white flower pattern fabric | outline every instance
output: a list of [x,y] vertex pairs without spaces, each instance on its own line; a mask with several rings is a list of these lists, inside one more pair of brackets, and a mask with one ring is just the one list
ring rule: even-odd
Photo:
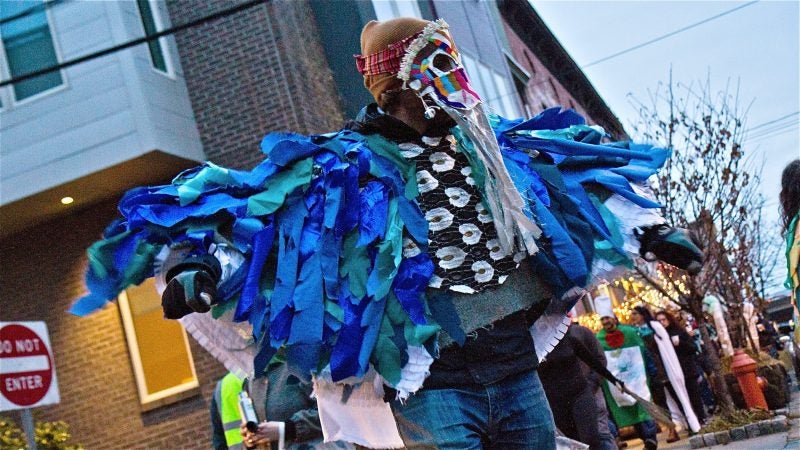
[[418,189],[420,193],[424,193],[429,192],[435,189],[439,186],[438,180],[431,175],[427,170],[417,171],[416,177],[417,179]]
[[405,158],[413,158],[421,154],[424,150],[424,148],[416,144],[412,143],[405,143],[399,144],[400,154]]
[[443,152],[436,152],[431,155],[430,158],[432,165],[433,170],[437,172],[442,172],[447,171],[453,169],[455,161],[452,157]]
[[403,240],[402,249],[403,247],[403,257],[408,258],[412,258],[418,255],[421,251],[416,243],[411,239],[406,236]]
[[461,169],[461,174],[465,176],[465,181],[468,185],[473,186],[475,185],[475,181],[471,176],[472,169],[468,166]]
[[482,260],[476,262],[472,264],[471,268],[475,274],[475,278],[479,283],[483,283],[487,282],[491,280],[494,274],[494,268],[487,262]]
[[434,208],[426,213],[425,217],[429,224],[429,230],[432,232],[440,231],[452,225],[453,221],[453,214],[445,208]]
[[462,235],[462,239],[465,244],[472,245],[478,243],[482,235],[481,230],[475,225],[471,223],[467,223],[459,226],[459,231]]
[[[524,254],[511,256],[503,254],[489,210],[482,203],[467,158],[457,150],[454,138],[450,136],[444,138],[432,137],[423,137],[418,141],[399,144],[402,156],[416,163],[416,177],[420,194],[417,200],[429,225],[429,252],[434,264],[434,274],[429,282],[428,287],[446,289],[463,294],[474,294],[488,287],[502,284],[522,259]],[[406,236],[403,242],[403,255],[410,258],[422,251],[411,238]]]
[[463,208],[469,202],[471,195],[461,188],[446,188],[445,193],[448,197],[450,204],[454,206],[459,208]]

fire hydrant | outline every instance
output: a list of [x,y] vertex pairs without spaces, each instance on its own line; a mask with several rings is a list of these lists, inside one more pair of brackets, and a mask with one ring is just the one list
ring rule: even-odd
[[756,373],[757,367],[756,361],[752,359],[749,355],[742,350],[736,350],[731,364],[731,371],[736,377],[744,398],[744,400],[748,408],[756,408],[768,410],[768,407],[763,392]]

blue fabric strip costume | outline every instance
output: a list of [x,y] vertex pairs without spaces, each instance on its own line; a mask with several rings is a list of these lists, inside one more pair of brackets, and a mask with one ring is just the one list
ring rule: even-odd
[[[315,372],[329,365],[334,382],[363,376],[371,362],[389,384],[397,383],[407,345],[430,345],[439,330],[425,299],[434,265],[425,251],[413,257],[402,257],[402,238],[410,238],[423,250],[427,248],[428,223],[415,200],[418,192],[413,164],[400,157],[398,145],[380,136],[344,131],[308,137],[289,133],[271,133],[260,144],[267,159],[250,171],[229,170],[209,163],[179,174],[169,186],[133,188],[119,202],[123,220],[107,228],[103,239],[90,247],[86,284],[90,292],[73,305],[70,312],[83,316],[97,310],[127,287],[154,275],[154,257],[163,247],[180,245],[198,254],[208,252],[212,240],[221,235],[245,256],[245,263],[214,309],[235,309],[235,321],[250,321],[259,350],[255,370],[263,369],[277,349],[286,345],[288,362],[299,373]],[[495,116],[491,119],[510,177],[526,202],[526,212],[543,230],[541,250],[530,258],[534,270],[550,280],[557,295],[577,286],[586,286],[594,257],[613,259],[616,265],[628,262],[609,214],[590,192],[601,188],[646,208],[660,206],[637,193],[630,183],[641,183],[664,163],[669,151],[638,145],[600,144],[603,135],[574,112],[552,108],[529,120],[511,121]],[[475,178],[486,172],[477,159],[468,156]],[[454,129],[461,150],[468,153],[471,146],[466,137]],[[596,242],[606,251],[595,255]]]

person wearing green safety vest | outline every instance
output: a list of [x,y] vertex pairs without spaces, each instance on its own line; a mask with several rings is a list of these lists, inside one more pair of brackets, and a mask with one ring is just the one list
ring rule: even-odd
[[[280,438],[279,428],[283,428],[283,441],[287,450],[306,449],[346,449],[354,447],[341,442],[332,442],[324,443],[316,402],[311,397],[311,384],[305,383],[290,373],[280,352],[268,366],[266,375],[252,380],[243,380],[231,372],[224,376],[217,384],[211,403],[212,447],[216,450],[237,450],[251,448],[270,448],[277,449]],[[242,423],[239,407],[239,394],[243,389],[247,390],[253,401],[255,410],[260,422],[255,433],[248,432]]]
[[210,410],[212,429],[212,447],[216,450],[239,450],[244,448],[242,436],[240,432],[241,417],[238,405],[238,396],[242,389],[243,380],[231,372],[218,381],[212,398]]

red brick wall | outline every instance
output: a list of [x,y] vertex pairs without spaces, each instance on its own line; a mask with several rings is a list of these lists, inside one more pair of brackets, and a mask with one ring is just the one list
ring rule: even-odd
[[546,67],[503,20],[503,24],[514,59],[531,75],[526,87],[526,99],[532,110],[533,115],[537,114],[544,109],[555,106],[560,106],[573,109],[591,121],[586,111],[572,95],[566,90]]
[[[141,412],[135,381],[118,308],[115,303],[86,318],[73,317],[66,312],[72,300],[84,293],[83,272],[86,263],[85,248],[100,236],[104,227],[116,215],[114,204],[107,202],[28,230],[0,241],[0,321],[45,321],[49,330],[61,399],[61,404],[34,409],[35,420],[65,420],[70,426],[74,442],[82,443],[87,448],[119,449],[142,448],[207,448],[210,444],[208,405],[216,381],[226,370],[190,338],[202,394],[146,413]],[[17,413],[3,413],[18,421]]]
[[[209,160],[222,165],[239,168],[252,167],[263,159],[258,144],[268,131],[292,131],[306,134],[337,130],[344,122],[335,86],[322,47],[316,39],[316,21],[306,1],[274,1],[205,25],[184,31],[176,35],[181,62],[204,149]],[[242,1],[192,0],[174,0],[166,3],[174,23],[185,22],[231,6]]]

